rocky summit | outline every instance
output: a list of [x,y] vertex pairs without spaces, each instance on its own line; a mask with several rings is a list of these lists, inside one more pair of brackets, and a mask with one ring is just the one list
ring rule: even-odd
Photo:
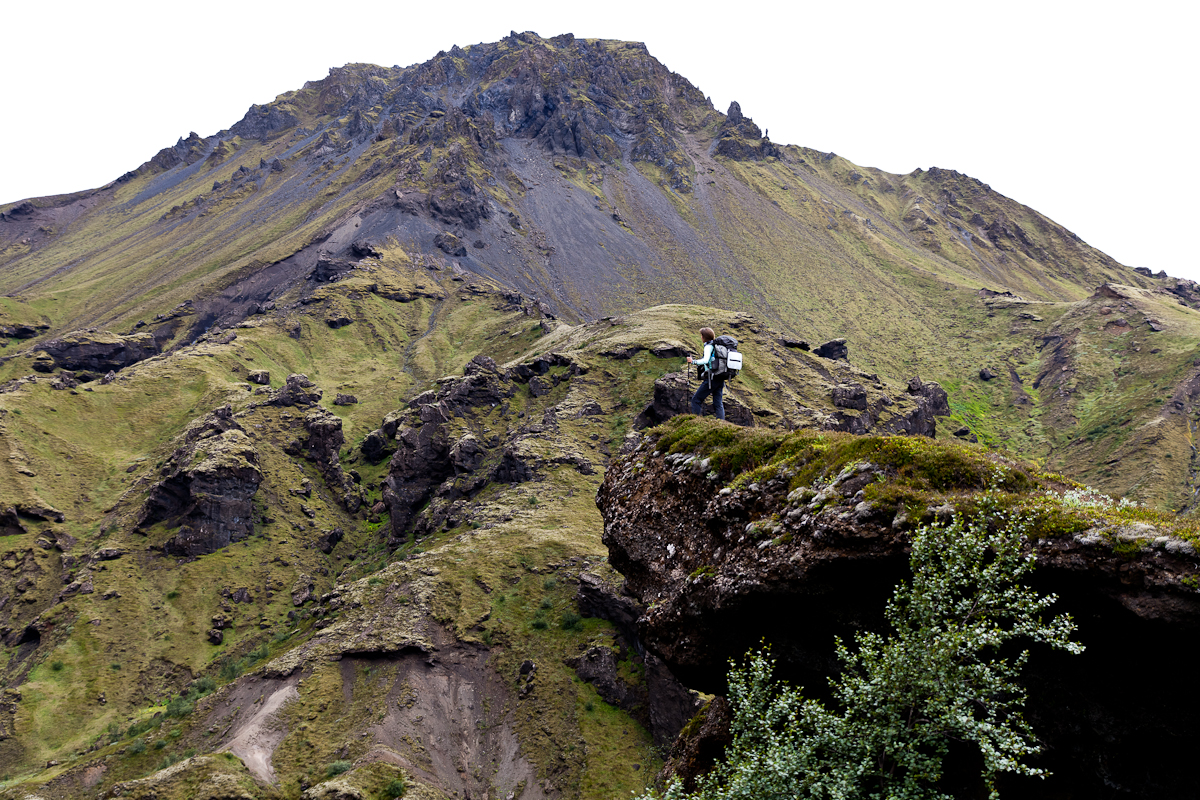
[[[767,640],[785,676],[819,698],[836,668],[834,637],[886,629],[883,604],[908,573],[906,550],[920,526],[1002,511],[1025,518],[1036,583],[1076,619],[1085,655],[1031,654],[1028,714],[1054,777],[1002,786],[1030,797],[1188,796],[1189,699],[1145,677],[1184,674],[1198,613],[1195,426],[1200,422],[1200,285],[1122,266],[1041,214],[950,168],[891,174],[800,146],[772,142],[738,102],[723,112],[638,43],[514,32],[499,42],[452,48],[409,68],[348,64],[258,107],[215,136],[188,135],[102,188],[0,204],[0,798],[582,798],[628,796],[676,777],[693,787],[730,741],[727,664]],[[686,363],[705,325],[736,338],[746,366],[725,390],[725,423],[688,415],[699,377]]]

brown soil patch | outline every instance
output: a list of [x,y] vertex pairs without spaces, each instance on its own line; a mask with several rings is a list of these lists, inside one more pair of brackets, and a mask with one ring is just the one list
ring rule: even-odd
[[252,679],[237,687],[222,704],[224,709],[234,708],[234,718],[226,732],[230,737],[220,749],[228,750],[238,756],[254,776],[265,783],[275,783],[275,773],[270,761],[275,749],[288,732],[278,719],[277,714],[287,701],[298,699],[297,684],[299,680],[298,675],[287,679],[265,681]]

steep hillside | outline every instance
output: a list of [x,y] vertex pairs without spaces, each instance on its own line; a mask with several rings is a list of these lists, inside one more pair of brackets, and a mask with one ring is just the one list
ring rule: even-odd
[[1200,286],[1124,268],[1041,215],[956,172],[937,169],[892,176],[825,153],[771,143],[735,103],[726,115],[635,43],[522,34],[449,52],[405,69],[350,64],[260,107],[215,137],[190,136],[103,188],[0,206],[0,666],[0,797],[383,797],[404,782],[412,797],[608,797],[645,787],[697,700],[641,642],[610,567],[594,499],[610,461],[632,433],[684,412],[696,380],[683,369],[703,324],[737,336],[748,363],[725,399],[731,423],[764,429],[960,438],[972,453],[998,446],[1167,515],[1195,508]]
[[[638,655],[610,623],[581,616],[574,600],[580,573],[607,571],[594,495],[609,458],[632,428],[678,412],[695,386],[680,369],[694,331],[706,321],[735,332],[755,370],[730,386],[729,417],[747,425],[934,434],[946,395],[933,383],[895,386],[839,360],[781,344],[780,335],[751,316],[700,307],[668,306],[572,327],[555,321],[508,291],[416,269],[374,267],[324,285],[295,310],[252,317],[235,328],[79,383],[82,369],[12,381],[0,397],[5,448],[4,635],[8,692],[0,754],[15,787],[38,786],[45,797],[147,792],[172,797],[238,780],[254,796],[292,797],[323,781],[328,765],[353,764],[355,785],[369,786],[378,764],[395,764],[408,782],[440,793],[524,790],[526,797],[601,796],[642,787],[656,769],[658,744],[669,743],[692,709],[692,696]],[[613,653],[636,701],[597,693],[562,658],[597,648]],[[425,279],[424,296],[389,299],[377,288]],[[178,761],[187,781],[154,772]],[[203,755],[228,750],[241,759],[233,763]],[[665,680],[679,701],[659,700]]]
[[[206,331],[227,329],[258,311],[295,304],[357,263],[379,261],[469,273],[518,291],[558,318],[577,323],[662,303],[691,302],[754,313],[796,338],[847,338],[857,364],[900,381],[920,372],[946,384],[957,419],[986,441],[1036,456],[1123,495],[1190,508],[1190,439],[1174,437],[1170,465],[1141,446],[1124,449],[1131,470],[1101,470],[1061,437],[1100,439],[1103,450],[1122,446],[1117,427],[1134,428],[1145,442],[1163,425],[1158,402],[1188,396],[1197,327],[1195,285],[1125,268],[1043,216],[952,170],[931,169],[898,176],[853,164],[831,153],[771,143],[736,104],[722,115],[684,78],[663,68],[641,44],[526,34],[442,53],[427,63],[399,69],[349,64],[251,111],[230,129],[205,139],[193,134],[105,188],[5,206],[0,221],[0,325],[12,354],[78,329],[151,333],[159,350],[190,343]],[[1091,349],[1137,354],[1129,419],[1116,419],[1094,395],[1129,375],[1116,356],[1097,361],[1083,343],[1099,334]],[[1135,290],[1121,326],[1077,308],[1105,282]],[[1065,355],[1077,380],[1069,403],[1043,377]],[[1137,481],[1151,461],[1161,464],[1161,489]],[[26,373],[20,361],[0,367],[8,378]],[[1193,420],[1191,399],[1170,413]],[[1001,377],[991,384],[974,378],[983,368]],[[1054,328],[1067,314],[1071,330]]]

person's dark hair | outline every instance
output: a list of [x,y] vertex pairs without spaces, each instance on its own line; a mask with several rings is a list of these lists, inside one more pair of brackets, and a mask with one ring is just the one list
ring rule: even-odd
[[715,333],[711,328],[707,327],[702,327],[699,332],[702,338],[705,343],[709,342],[715,339]]

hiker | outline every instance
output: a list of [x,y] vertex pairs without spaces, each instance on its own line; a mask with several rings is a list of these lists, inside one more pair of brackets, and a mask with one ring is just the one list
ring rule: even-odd
[[702,327],[699,332],[704,343],[703,356],[698,360],[694,360],[692,356],[687,356],[687,362],[703,368],[701,384],[692,397],[690,403],[691,414],[702,415],[704,399],[711,393],[713,397],[714,412],[717,419],[724,420],[723,392],[727,375],[711,375],[715,360],[714,331],[708,327]]

